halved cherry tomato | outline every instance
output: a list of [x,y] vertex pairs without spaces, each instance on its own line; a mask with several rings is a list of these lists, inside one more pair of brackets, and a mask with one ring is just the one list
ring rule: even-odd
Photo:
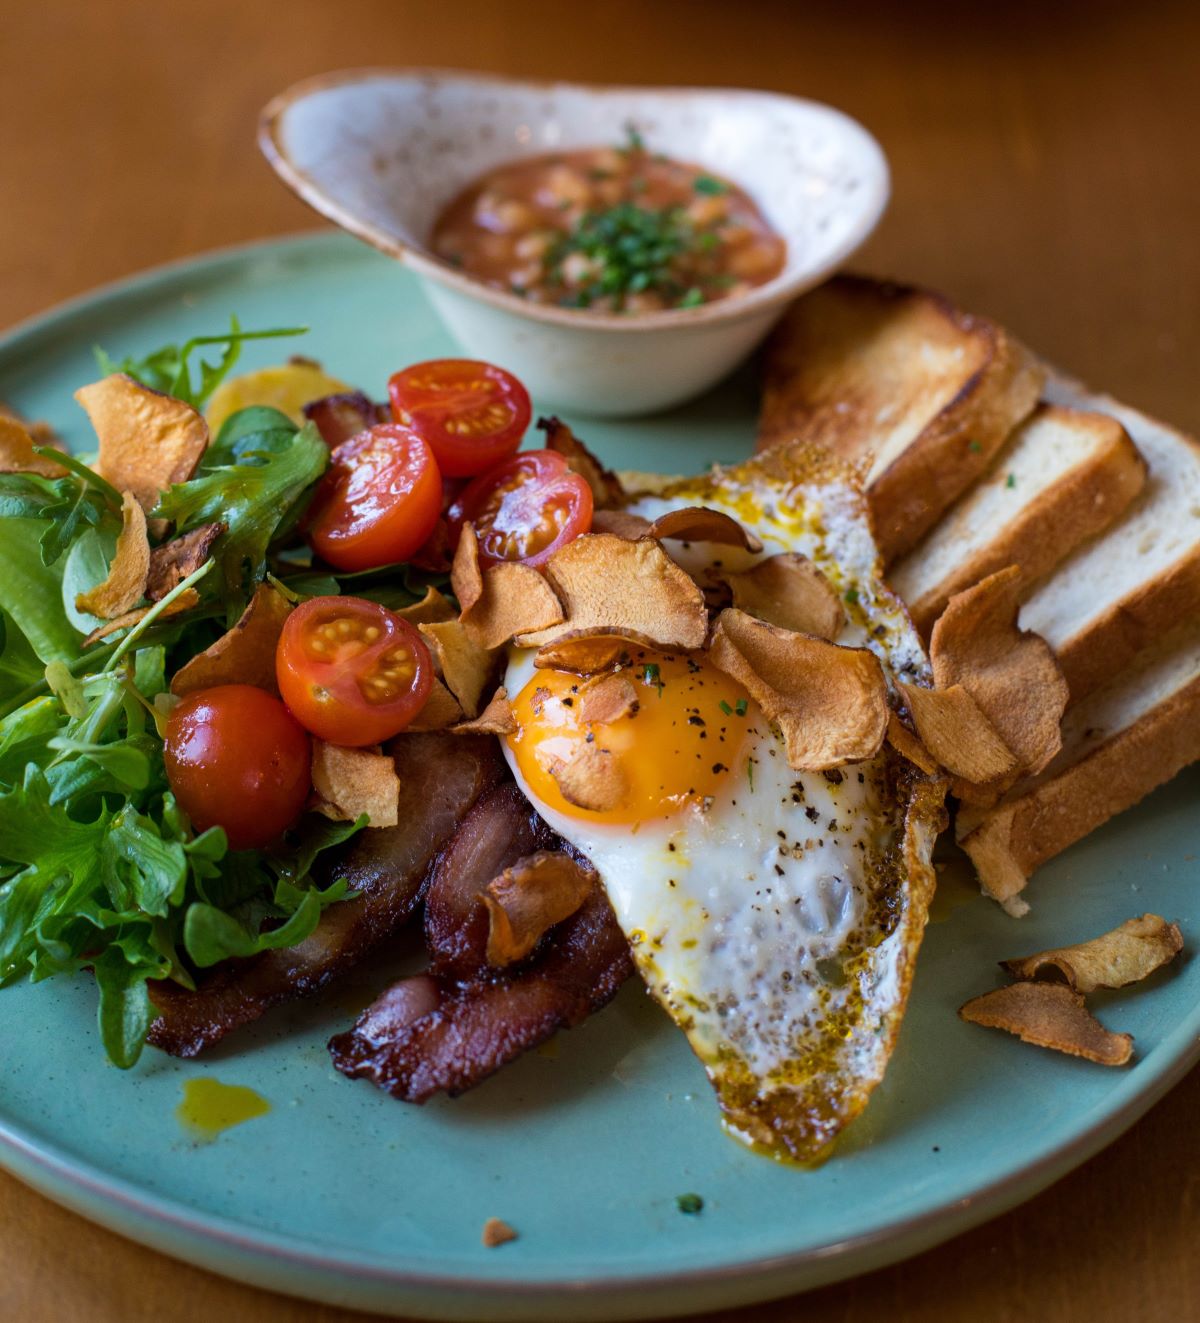
[[410,429],[392,422],[372,427],[339,446],[332,453],[330,467],[317,490],[308,517],[308,537],[316,553],[339,570],[356,571],[407,560],[431,535],[441,511],[443,484],[431,447]]
[[455,538],[464,521],[472,522],[478,539],[481,564],[493,564],[505,560],[520,561],[535,567],[545,562],[552,553],[592,527],[593,495],[586,481],[570,470],[563,456],[551,450],[523,451],[470,483],[451,509],[451,523]]
[[231,849],[238,850],[265,846],[280,836],[301,814],[311,789],[311,745],[308,735],[278,699],[253,685],[231,684],[202,690],[184,699],[170,714],[165,728],[164,760],[170,787],[198,833],[216,825],[224,829]]
[[468,477],[481,474],[517,450],[532,418],[530,397],[522,384],[508,372],[485,362],[463,359],[443,359],[417,364],[394,374],[388,382],[392,413],[397,422],[410,426],[430,444],[445,477]]
[[427,645],[409,623],[376,602],[348,596],[315,597],[299,605],[287,618],[276,650],[276,677],[283,700],[294,717],[308,730],[326,742],[355,747],[378,743],[403,730],[421,710],[433,685],[433,664]]

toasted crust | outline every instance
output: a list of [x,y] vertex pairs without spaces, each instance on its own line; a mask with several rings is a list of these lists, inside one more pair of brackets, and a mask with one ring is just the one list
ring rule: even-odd
[[991,320],[962,313],[938,294],[861,277],[838,276],[796,302],[774,334],[767,350],[767,371],[758,443],[760,449],[796,439],[819,443],[850,461],[871,459],[867,486],[881,552],[886,564],[912,548],[946,510],[984,471],[1011,431],[1036,405],[1045,373],[1028,352]]
[[1027,598],[1020,623],[1043,634],[1056,650],[1075,703],[1101,688],[1183,620],[1200,615],[1200,442],[1106,396],[1091,395],[1079,384],[1052,372],[1046,390],[1052,400],[1108,412],[1123,425],[1148,462],[1149,474],[1144,486],[1104,535],[1081,546]]
[[1129,666],[1144,651],[1180,620],[1200,614],[1200,544],[1165,572],[1139,586],[1133,593],[1110,605],[1090,627],[1079,632],[1056,650],[1073,702],[1085,698]]
[[[951,597],[1007,565],[1019,565],[1023,587],[1034,585],[1088,539],[1102,532],[1127,508],[1146,483],[1147,463],[1120,422],[1104,414],[1043,403],[1017,430],[1002,449],[990,473],[956,503],[913,551],[895,566],[890,582],[906,601],[915,624],[925,637]],[[1045,463],[1045,450],[1061,442],[1061,428],[1075,432],[1085,446],[1074,463],[1026,499],[1026,472],[1033,474]],[[978,525],[990,521],[986,541],[979,542]]]
[[[985,810],[964,806],[958,814],[955,834],[975,864],[983,889],[1015,914],[1028,909],[1020,894],[1034,870],[1200,758],[1200,633],[1193,629],[1160,650],[1159,671],[1149,658],[1132,674],[1069,714],[1064,751],[1042,775],[1015,787],[999,804]],[[1123,702],[1133,713],[1125,725],[1110,716]],[[1175,666],[1175,678],[1162,682],[1161,669]]]

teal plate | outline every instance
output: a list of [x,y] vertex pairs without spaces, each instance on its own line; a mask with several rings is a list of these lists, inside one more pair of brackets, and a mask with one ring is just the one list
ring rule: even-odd
[[[127,1074],[106,1065],[95,1032],[95,990],[85,978],[2,992],[4,1059],[0,1082],[0,1161],[48,1196],[128,1236],[221,1273],[301,1296],[374,1310],[442,1318],[630,1318],[700,1311],[777,1296],[869,1270],[926,1248],[1026,1199],[1117,1137],[1200,1057],[1200,963],[1186,956],[1136,989],[1095,999],[1102,1020],[1136,1036],[1135,1064],[1113,1071],[1047,1052],[957,1020],[956,1007],[1000,982],[996,960],[1101,933],[1134,914],[1154,910],[1200,932],[1200,769],[1194,769],[1042,870],[1032,888],[1033,914],[1016,922],[948,877],[927,935],[907,1019],[887,1078],[832,1160],[817,1170],[788,1169],[745,1151],[722,1134],[705,1076],[681,1037],[633,983],[604,1012],[461,1099],[410,1108],[332,1071],[324,1044],[395,971],[372,967],[317,1002],[281,1010],[196,1064],[150,1052]],[[125,353],[223,326],[234,311],[246,326],[310,323],[311,335],[290,345],[378,395],[390,369],[453,349],[414,281],[396,265],[342,236],[314,236],[223,253],[151,273],[67,306],[16,331],[0,344],[0,395],[86,444],[86,423],[70,395],[93,376],[92,344]],[[684,410],[642,421],[586,424],[584,434],[614,466],[682,472],[748,452],[756,395],[746,376]],[[184,1081],[206,1075],[258,1090],[273,1110],[202,1145],[188,1136],[174,1117]],[[494,1250],[481,1247],[480,1228],[491,1215],[513,1224],[521,1238]],[[675,1196],[695,1191],[705,1200],[700,1215],[681,1214]],[[245,360],[265,364],[280,351],[252,345]]]

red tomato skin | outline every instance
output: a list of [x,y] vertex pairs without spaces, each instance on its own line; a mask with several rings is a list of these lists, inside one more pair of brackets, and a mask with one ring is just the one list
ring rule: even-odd
[[442,506],[442,481],[435,457],[427,443],[410,429],[394,423],[374,425],[338,447],[331,455],[330,466],[315,495],[307,518],[308,538],[314,550],[333,567],[350,572],[406,561],[428,540],[436,525]]
[[[413,626],[378,603],[347,596],[315,597],[293,609],[286,621],[276,651],[276,678],[284,702],[294,719],[309,732],[326,742],[349,747],[361,747],[380,743],[405,729],[424,706],[433,684],[434,666],[428,647]],[[371,702],[364,696],[363,683],[369,693],[373,677],[383,678],[387,655],[398,649],[406,650],[413,660],[411,679],[397,682],[395,696]],[[343,620],[349,621],[354,629],[349,639],[325,638],[322,630]],[[336,655],[341,648],[357,649],[357,655],[346,658]],[[326,662],[314,652],[314,639],[330,659]],[[368,642],[362,631],[374,627],[377,636]]]
[[[535,568],[544,564],[554,552],[591,528],[594,498],[586,480],[571,471],[563,455],[551,450],[529,450],[520,452],[471,482],[455,500],[449,513],[452,543],[456,545],[463,522],[472,522],[479,541],[480,565],[496,564],[504,560],[516,560]],[[561,509],[557,533],[524,555],[516,554],[524,530],[535,529],[548,504]],[[496,505],[497,488],[517,483],[513,490],[506,492]]]
[[442,359],[415,364],[394,374],[388,382],[392,413],[397,422],[410,426],[430,444],[445,477],[475,477],[516,452],[532,418],[532,404],[527,390],[514,375],[490,363],[466,359]]
[[274,842],[301,815],[311,790],[311,739],[277,698],[255,686],[234,684],[204,689],[184,699],[168,717],[164,745],[164,760],[170,787],[198,833],[216,825],[224,828],[231,850],[259,848]]

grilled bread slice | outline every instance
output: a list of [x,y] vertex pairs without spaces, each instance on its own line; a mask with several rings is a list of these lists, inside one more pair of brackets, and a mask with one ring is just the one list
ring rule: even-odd
[[1146,480],[1146,463],[1122,425],[1107,414],[1042,403],[1006,442],[988,474],[956,502],[920,543],[890,571],[890,583],[908,605],[915,624],[926,637],[950,597],[1009,564],[1019,565],[1024,585],[1032,586],[1070,553],[1112,523],[1142,489]]
[[1047,383],[1047,395],[1056,402],[1108,412],[1123,425],[1147,461],[1150,472],[1143,488],[1114,525],[1073,552],[1029,597],[1021,610],[1020,625],[1045,637],[1057,653],[1075,703],[1130,666],[1141,652],[1183,620],[1200,615],[1200,443],[1109,398],[1089,395],[1077,384],[1057,375]]
[[769,341],[758,449],[799,438],[823,445],[849,460],[869,462],[867,486],[881,552],[887,564],[910,550],[952,504],[986,469],[1012,430],[1037,404],[1043,377],[1041,366],[996,323],[961,312],[938,294],[861,277],[838,276],[796,301]]
[[1031,872],[1200,758],[1200,621],[1192,619],[1141,653],[1131,667],[1067,711],[1063,726],[1063,749],[1043,773],[1012,788],[999,803],[989,808],[959,807],[955,833],[974,863],[984,890],[1016,915],[1029,909],[1020,894]]

